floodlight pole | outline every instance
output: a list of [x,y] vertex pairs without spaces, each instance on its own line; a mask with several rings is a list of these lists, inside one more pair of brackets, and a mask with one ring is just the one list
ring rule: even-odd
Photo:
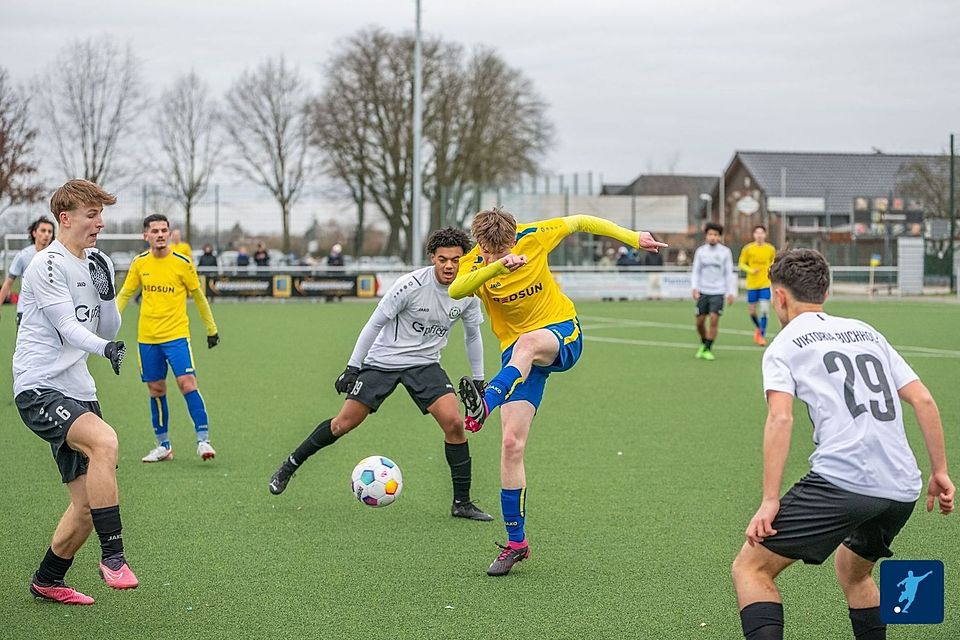
[[950,172],[949,189],[950,228],[949,251],[950,287],[951,292],[957,292],[955,261],[956,211],[955,186],[955,157],[954,134],[950,134],[950,161],[949,168]]
[[422,111],[421,9],[421,0],[415,0],[416,10],[416,21],[414,51],[413,141],[412,164],[413,177],[412,184],[412,200],[410,246],[411,265],[419,266],[421,262],[421,198],[422,186],[421,163]]

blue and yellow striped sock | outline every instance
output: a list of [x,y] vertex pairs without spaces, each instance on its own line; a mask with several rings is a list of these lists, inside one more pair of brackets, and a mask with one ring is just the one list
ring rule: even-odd
[[199,442],[208,440],[208,418],[203,399],[198,390],[195,390],[184,395],[190,415],[193,420],[198,443]]
[[526,487],[515,489],[501,488],[501,506],[508,538],[510,542],[521,543],[525,541],[525,533],[524,529],[525,519],[525,509]]
[[166,395],[155,397],[150,397],[150,404],[153,428],[157,443],[169,449],[171,445],[168,434],[169,424],[169,413]]
[[507,365],[489,382],[484,393],[484,400],[487,407],[488,413],[492,413],[494,409],[500,406],[506,401],[516,385],[522,382],[522,378],[521,373],[517,367],[511,365]]

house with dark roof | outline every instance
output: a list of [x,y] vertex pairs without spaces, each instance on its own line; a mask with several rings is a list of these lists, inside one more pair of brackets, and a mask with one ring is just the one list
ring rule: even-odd
[[[737,151],[723,173],[723,221],[728,229],[726,236],[735,243],[748,242],[755,224],[768,225],[772,241],[782,244],[784,239],[818,236],[835,242],[887,238],[907,234],[922,234],[922,202],[904,197],[900,190],[905,172],[911,164],[921,162],[936,168],[941,156],[873,153],[832,153]],[[716,219],[720,214],[720,188],[714,194],[717,204],[712,212]]]

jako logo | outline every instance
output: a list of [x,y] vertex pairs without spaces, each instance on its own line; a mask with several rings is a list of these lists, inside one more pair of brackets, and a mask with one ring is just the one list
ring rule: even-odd
[[537,293],[542,292],[543,288],[543,283],[538,283],[516,293],[515,293],[508,296],[491,298],[494,302],[505,303],[511,302],[531,296]]

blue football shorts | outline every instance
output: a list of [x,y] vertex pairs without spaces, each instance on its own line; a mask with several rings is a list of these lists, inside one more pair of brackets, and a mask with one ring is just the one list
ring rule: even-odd
[[750,304],[754,304],[761,300],[771,300],[771,290],[769,286],[764,288],[756,289],[747,289],[747,302]]
[[[551,372],[561,372],[571,369],[579,359],[582,351],[582,334],[578,319],[574,319],[550,325],[543,327],[553,332],[559,343],[559,351],[557,357],[551,365],[545,366],[534,365],[529,375],[513,389],[505,402],[510,402],[524,400],[530,402],[537,410],[543,398],[546,381]],[[515,342],[501,354],[502,367],[509,363]]]
[[141,377],[142,382],[151,382],[166,379],[168,363],[175,376],[190,375],[196,375],[189,338],[181,338],[167,342],[155,344],[138,343]]

